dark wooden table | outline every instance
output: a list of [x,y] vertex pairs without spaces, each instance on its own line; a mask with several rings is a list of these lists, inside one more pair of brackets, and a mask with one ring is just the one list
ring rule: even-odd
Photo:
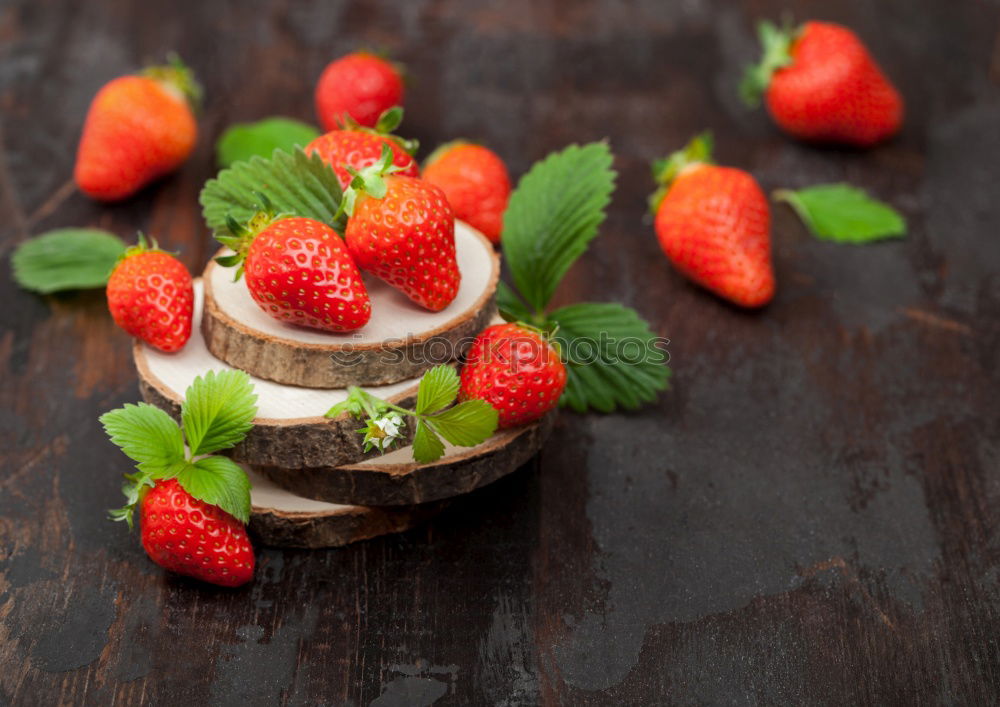
[[[0,253],[30,234],[58,226],[95,225],[128,237],[139,228],[175,248],[198,270],[214,249],[200,219],[196,194],[213,172],[213,140],[227,124],[277,114],[312,119],[311,86],[326,61],[361,44],[385,46],[412,74],[405,130],[427,146],[461,135],[493,145],[518,176],[535,160],[567,143],[608,137],[617,155],[619,186],[603,234],[573,272],[559,298],[621,301],[638,308],[671,342],[674,389],[635,415],[563,415],[549,445],[528,468],[456,505],[423,529],[330,552],[260,549],[257,579],[243,591],[215,590],[167,575],[145,559],[135,534],[104,519],[128,462],[102,435],[97,414],[138,397],[127,338],[110,323],[101,292],[42,298],[21,292],[0,267],[0,451],[0,704],[522,705],[543,704],[986,704],[1000,701],[1000,191],[1000,50],[997,0],[854,2],[457,2],[93,2],[17,0],[0,3]],[[750,169],[767,189],[849,179],[905,211],[912,232],[906,240],[864,248],[815,242],[784,207],[775,210],[773,232],[779,293],[761,314],[740,313],[686,284],[669,269],[644,218],[650,161],[706,127],[716,131],[718,160]],[[836,20],[857,28],[907,98],[907,126],[893,143],[865,153],[809,148],[781,137],[763,114],[744,111],[734,90],[744,63],[756,55],[753,20],[779,16],[790,4],[796,16]],[[118,207],[94,205],[68,185],[84,109],[100,84],[174,48],[196,68],[208,93],[197,154],[178,174]]]

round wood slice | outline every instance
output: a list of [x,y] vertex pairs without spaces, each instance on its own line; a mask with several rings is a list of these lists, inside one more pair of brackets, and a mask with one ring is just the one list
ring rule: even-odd
[[334,467],[293,469],[258,465],[257,470],[279,486],[295,494],[322,501],[367,506],[407,506],[445,499],[464,494],[486,485],[517,469],[539,451],[550,434],[556,413],[552,412],[537,423],[499,432],[482,444],[471,448],[447,446],[445,454],[439,461],[423,465],[412,462],[412,447],[403,447],[359,463]]
[[[245,440],[232,449],[231,456],[239,462],[288,468],[338,466],[378,456],[378,452],[364,453],[361,443],[362,436],[355,431],[360,427],[358,420],[345,416],[329,420],[322,415],[333,405],[346,399],[346,390],[292,387],[252,377],[257,396],[258,416]],[[210,370],[223,370],[232,368],[213,357],[206,347],[197,324],[202,311],[202,282],[195,280],[195,298],[194,325],[191,338],[181,351],[168,355],[136,340],[133,352],[143,398],[179,419],[184,393],[196,377]],[[365,388],[379,397],[403,405],[411,405],[415,401],[417,381],[402,381],[390,385]]]
[[496,313],[494,295],[499,275],[499,256],[486,238],[462,222],[456,222],[455,237],[461,284],[453,303],[440,312],[431,312],[410,301],[405,295],[373,276],[364,275],[373,310],[369,323],[357,332],[333,333],[302,327],[277,320],[261,310],[250,295],[244,281],[233,281],[234,269],[222,267],[212,261],[205,270],[205,314],[200,325],[209,351],[221,360],[256,377],[291,385],[319,388],[341,388],[350,385],[383,385],[417,377],[435,365],[459,358]]
[[416,506],[391,508],[334,504],[301,497],[279,487],[266,478],[247,468],[247,472],[252,484],[250,530],[256,538],[266,545],[283,547],[310,548],[338,547],[354,542],[411,529],[437,513],[446,505],[444,501]]

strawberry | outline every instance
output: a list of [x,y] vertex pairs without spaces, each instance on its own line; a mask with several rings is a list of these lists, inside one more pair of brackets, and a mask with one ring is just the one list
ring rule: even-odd
[[245,584],[252,579],[255,563],[255,556],[244,525],[231,515],[217,507],[194,498],[174,479],[158,482],[147,492],[140,502],[141,541],[146,553],[155,563],[168,570],[221,586],[234,587]]
[[441,189],[418,178],[399,174],[392,163],[393,154],[386,145],[378,163],[356,173],[343,199],[342,208],[349,216],[345,232],[346,244],[356,263],[402,292],[414,302],[432,311],[440,311],[449,305],[457,294],[461,277],[457,262],[454,231],[454,213]]
[[340,181],[342,189],[346,190],[353,177],[347,169],[361,170],[378,162],[384,146],[388,146],[393,156],[392,163],[401,169],[398,174],[415,177],[419,175],[419,166],[412,156],[398,140],[391,136],[374,131],[357,129],[332,130],[314,139],[305,148],[306,154],[319,154],[322,159],[330,164]]
[[194,296],[192,279],[186,267],[174,256],[157,248],[154,240],[151,248],[140,233],[138,245],[128,249],[113,269],[106,286],[106,294],[109,310],[116,324],[128,333],[165,352],[176,352],[186,344],[191,332]]
[[661,247],[674,266],[685,276],[722,297],[744,307],[760,307],[771,300],[776,288],[771,262],[769,206],[766,197],[752,176],[742,170],[710,164],[711,138],[707,133],[695,139],[683,150],[653,165],[654,177],[664,185],[650,200],[655,217],[655,228]]
[[427,181],[440,187],[446,195],[457,217],[477,229],[494,243],[499,243],[503,224],[503,216],[511,190],[508,173],[505,165],[498,155],[485,147],[458,141],[440,146],[425,162],[422,177]]
[[479,334],[470,348],[461,374],[459,400],[481,399],[493,406],[499,413],[499,428],[506,428],[533,422],[555,407],[566,385],[567,373],[556,349],[536,330],[512,323],[490,326]]
[[320,123],[326,130],[335,130],[346,115],[362,126],[374,127],[383,111],[402,104],[404,90],[400,67],[371,53],[362,51],[341,57],[328,65],[321,75],[315,90],[315,104]]
[[129,196],[150,182],[174,170],[184,162],[192,152],[197,136],[197,127],[192,108],[201,92],[191,73],[175,56],[169,66],[150,67],[140,75],[125,76],[109,82],[97,93],[90,106],[79,145],[75,167],[75,180],[80,190],[93,198],[105,201],[115,201]]
[[236,254],[218,257],[216,261],[225,266],[240,265],[236,278],[244,273],[249,292],[261,309],[276,319],[289,323],[332,332],[343,332],[359,329],[367,323],[371,314],[370,300],[359,271],[342,240],[332,228],[317,220],[299,217],[275,217],[266,199],[260,194],[264,207],[245,228],[230,220],[229,226],[232,236],[218,238],[221,242],[233,249]]
[[901,126],[904,108],[900,94],[883,73],[862,42],[851,30],[832,23],[808,22],[798,29],[780,29],[767,21],[760,23],[759,32],[765,55],[760,64],[749,69],[742,87],[744,97],[750,105],[756,105],[763,93],[769,112],[781,128],[793,136],[808,141],[839,143],[862,147],[871,146],[896,134]]

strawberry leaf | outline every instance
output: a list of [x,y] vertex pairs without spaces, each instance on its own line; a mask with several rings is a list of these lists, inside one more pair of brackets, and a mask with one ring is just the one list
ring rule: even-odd
[[562,278],[596,235],[614,188],[615,173],[612,169],[612,155],[606,142],[597,142],[582,146],[572,145],[537,162],[522,179],[512,194],[504,216],[504,227],[501,240],[505,259],[510,269],[514,285],[527,304],[539,312],[547,305]]
[[162,474],[173,465],[184,460],[185,452],[181,431],[176,422],[164,411],[154,406],[142,402],[137,404],[126,404],[121,408],[107,412],[99,418],[110,439],[130,458],[134,460],[141,471],[151,476]]
[[438,433],[453,445],[471,447],[480,444],[494,434],[498,423],[498,411],[488,403],[482,400],[468,400],[427,419]]
[[259,157],[236,163],[205,184],[199,196],[207,226],[219,235],[228,236],[227,219],[231,217],[240,223],[246,223],[260,208],[260,192],[266,195],[277,213],[316,219],[342,232],[345,220],[338,213],[342,194],[339,181],[330,166],[317,155],[308,156],[299,148],[290,153],[279,149],[274,151],[270,159]]
[[251,428],[257,410],[256,403],[257,397],[249,377],[245,372],[234,370],[227,370],[219,372],[210,371],[194,380],[186,392],[182,410],[182,420],[185,434],[192,456],[206,454],[229,448],[240,442]]
[[554,336],[567,363],[568,381],[559,403],[582,413],[590,408],[609,413],[617,408],[633,409],[656,399],[656,393],[667,388],[670,372],[666,364],[669,358],[665,350],[666,340],[656,337],[647,324],[634,310],[615,303],[581,303],[558,309],[549,314],[549,322],[557,327]]
[[819,239],[845,243],[863,243],[885,239],[903,237],[906,233],[906,224],[901,214],[891,207],[870,197],[862,190],[843,183],[819,185],[796,191],[788,190],[779,190],[774,193],[774,199],[790,204],[811,232]]
[[277,148],[289,153],[296,147],[304,147],[320,134],[315,127],[299,121],[282,117],[272,117],[253,123],[233,125],[226,130],[216,144],[216,156],[219,167],[226,168],[240,161],[245,161],[256,156],[266,158],[271,156]]
[[440,365],[428,371],[420,380],[415,411],[419,415],[437,412],[454,401],[458,393],[459,387],[459,376],[453,367],[446,365]]
[[218,507],[236,518],[244,524],[248,522],[250,510],[250,482],[244,470],[229,458],[220,456],[209,456],[186,465],[177,476],[178,483],[194,498]]
[[127,247],[120,238],[103,230],[82,228],[70,228],[50,231],[20,244],[12,255],[13,278],[22,288],[44,294],[66,290],[104,287],[114,266]]
[[416,428],[412,445],[413,455],[414,460],[422,464],[431,462],[440,458],[444,453],[444,445],[440,438],[435,432],[423,419],[419,420]]

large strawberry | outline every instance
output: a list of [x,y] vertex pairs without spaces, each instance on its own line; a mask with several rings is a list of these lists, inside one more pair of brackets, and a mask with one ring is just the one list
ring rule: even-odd
[[650,201],[655,217],[655,227],[661,247],[675,267],[688,278],[724,298],[744,307],[759,307],[770,301],[774,295],[775,283],[771,261],[770,214],[766,197],[752,176],[739,169],[716,166],[710,162],[711,140],[707,133],[693,139],[686,148],[653,165],[654,176],[662,186]]
[[322,73],[316,87],[315,96],[317,114],[321,125],[327,130],[335,130],[347,115],[362,126],[374,127],[380,116],[387,110],[402,103],[404,88],[400,69],[397,65],[368,52],[360,51],[342,57],[330,63]]
[[391,161],[392,153],[385,147],[380,162],[356,174],[344,197],[344,207],[349,216],[345,232],[347,246],[356,263],[405,294],[414,302],[432,311],[440,311],[449,305],[457,294],[461,277],[457,262],[454,231],[454,213],[441,189],[420,179],[396,173]]
[[513,323],[490,326],[479,334],[468,351],[466,362],[462,370],[459,396],[460,400],[480,399],[486,401],[499,412],[499,428],[507,428],[535,421],[557,405],[566,384],[567,374],[558,352],[538,331]]
[[363,129],[342,129],[329,132],[314,139],[304,148],[307,154],[318,154],[325,161],[330,164],[340,181],[342,190],[347,188],[353,177],[348,169],[359,170],[375,164],[379,161],[384,146],[388,146],[392,153],[392,164],[399,168],[399,175],[415,177],[419,175],[419,167],[404,143],[397,138],[378,131]]
[[142,545],[149,557],[157,564],[171,571],[222,586],[235,587],[246,583],[253,577],[255,556],[244,525],[218,507],[193,498],[175,479],[159,482],[145,494],[140,502],[140,521]]
[[141,233],[138,245],[128,249],[113,269],[106,286],[106,294],[109,310],[116,324],[130,334],[163,351],[174,352],[182,348],[190,337],[194,298],[192,278],[184,265],[172,255],[157,248],[155,242],[148,244]]
[[841,143],[863,147],[870,146],[895,134],[900,128],[904,111],[903,101],[896,89],[883,73],[862,42],[850,29],[831,23],[809,22],[796,29],[778,29],[772,22],[760,22],[759,32],[765,53],[760,64],[750,68],[742,86],[744,97],[750,105],[756,105],[763,93],[770,114],[783,130],[802,140]]
[[328,225],[310,218],[275,216],[265,199],[264,210],[255,215],[245,227],[230,221],[231,236],[218,237],[220,241],[234,250],[235,254],[218,257],[218,262],[225,266],[240,265],[236,278],[244,273],[249,293],[263,311],[280,321],[332,332],[343,332],[359,329],[367,323],[371,314],[370,300],[359,271],[342,240]]
[[139,75],[125,76],[109,82],[97,93],[90,106],[79,145],[75,168],[75,180],[80,190],[93,198],[108,201],[123,199],[150,182],[174,170],[187,159],[194,147],[197,135],[197,126],[192,109],[201,92],[191,73],[176,57],[170,65],[151,67]]
[[495,243],[499,243],[503,224],[503,216],[511,190],[508,173],[505,165],[497,154],[485,147],[458,141],[440,146],[425,162],[422,179],[440,187],[446,195],[457,217],[473,226]]

